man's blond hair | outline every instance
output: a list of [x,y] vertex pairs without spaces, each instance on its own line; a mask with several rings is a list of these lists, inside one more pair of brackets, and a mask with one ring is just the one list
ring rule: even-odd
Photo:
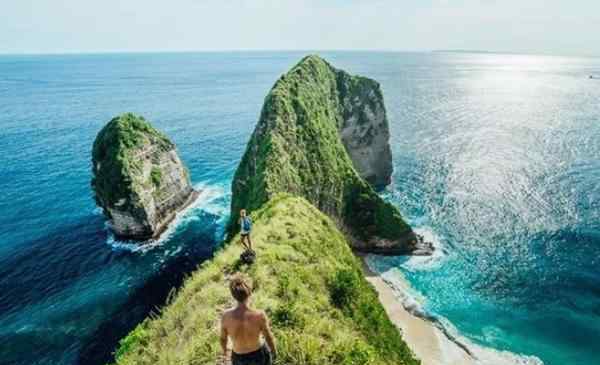
[[248,297],[252,294],[252,286],[250,282],[240,274],[236,274],[231,278],[230,283],[230,290],[231,294],[237,301],[241,303],[246,301]]

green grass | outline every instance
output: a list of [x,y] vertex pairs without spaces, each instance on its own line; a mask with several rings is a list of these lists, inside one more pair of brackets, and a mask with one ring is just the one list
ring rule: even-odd
[[366,181],[361,178],[354,168],[339,134],[344,112],[340,99],[350,93],[354,94],[366,84],[383,98],[376,82],[366,78],[350,75],[334,68],[317,56],[308,56],[279,79],[266,97],[261,116],[234,177],[232,188],[232,210],[229,231],[234,234],[237,230],[236,222],[241,208],[252,210],[258,209],[276,193],[284,192],[304,197],[323,212],[336,219],[355,237],[363,242],[377,242],[381,239],[400,242],[412,234],[412,230],[395,207],[384,202]]
[[157,167],[153,167],[150,174],[150,178],[152,182],[152,184],[156,187],[160,187],[162,179],[162,174],[161,170]]
[[330,219],[304,199],[279,193],[259,210],[253,213],[253,237],[258,257],[253,266],[241,265],[238,259],[241,252],[237,236],[211,260],[206,262],[188,278],[171,303],[164,308],[160,314],[146,320],[120,342],[120,346],[116,353],[116,363],[121,365],[136,364],[160,365],[173,364],[214,364],[220,351],[218,339],[218,322],[222,311],[233,304],[228,289],[227,279],[235,272],[243,272],[251,278],[255,287],[252,302],[255,307],[266,310],[271,319],[279,350],[278,364],[293,365],[317,365],[418,364],[395,326],[390,322],[373,289],[363,277],[359,261],[352,253],[344,236]]

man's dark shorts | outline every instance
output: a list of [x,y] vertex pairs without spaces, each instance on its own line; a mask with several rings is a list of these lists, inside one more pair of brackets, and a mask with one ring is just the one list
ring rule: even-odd
[[256,351],[250,353],[242,354],[237,354],[234,352],[232,352],[232,365],[272,365],[272,358],[270,352],[264,344],[261,348]]

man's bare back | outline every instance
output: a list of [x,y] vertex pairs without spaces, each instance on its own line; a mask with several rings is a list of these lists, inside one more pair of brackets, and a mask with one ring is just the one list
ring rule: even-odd
[[231,339],[233,344],[233,351],[238,354],[243,354],[252,352],[258,350],[262,345],[260,339],[260,335],[266,332],[267,322],[264,312],[250,309],[244,306],[239,306],[226,311],[223,315],[222,325]]
[[[232,295],[238,303],[235,307],[224,312],[221,319],[221,333],[220,340],[223,354],[226,354],[228,339],[231,338],[233,344],[232,365],[268,365],[272,364],[272,356],[276,355],[275,343],[266,314],[261,311],[255,310],[249,307],[249,301],[252,290],[250,285],[239,275],[231,279],[230,288]],[[260,335],[263,335],[269,349],[261,343]]]

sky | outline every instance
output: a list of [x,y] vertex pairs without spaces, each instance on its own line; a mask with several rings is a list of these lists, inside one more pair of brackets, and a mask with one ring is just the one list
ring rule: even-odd
[[421,51],[454,49],[566,55],[600,56],[600,0],[330,0],[121,0],[2,0],[0,23],[0,53],[40,53],[180,51],[261,50],[371,50]]

